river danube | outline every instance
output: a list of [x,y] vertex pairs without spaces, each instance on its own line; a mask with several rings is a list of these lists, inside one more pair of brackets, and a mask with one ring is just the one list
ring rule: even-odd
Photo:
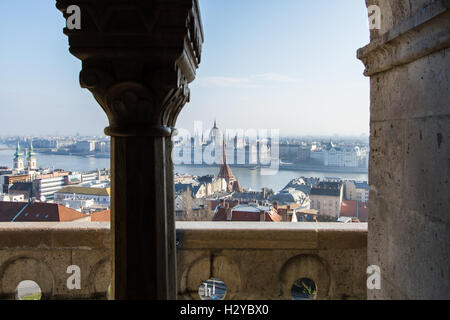
[[[260,169],[252,169],[232,167],[233,174],[237,177],[241,185],[245,188],[255,190],[259,190],[264,187],[268,187],[276,191],[283,189],[291,180],[302,176],[307,177],[316,177],[321,178],[330,177],[355,180],[368,180],[368,174],[350,173],[337,173],[329,172],[307,171],[281,170],[273,175],[265,175]],[[39,167],[59,169],[63,169],[73,171],[87,171],[110,167],[110,160],[106,158],[80,157],[78,156],[43,154],[37,153],[37,162]],[[212,174],[216,175],[220,172],[218,167],[202,167],[180,166],[175,166],[174,171],[181,174],[191,174],[200,176]],[[12,167],[13,161],[14,149],[9,149],[5,150],[6,146],[0,144],[0,166],[5,166]]]

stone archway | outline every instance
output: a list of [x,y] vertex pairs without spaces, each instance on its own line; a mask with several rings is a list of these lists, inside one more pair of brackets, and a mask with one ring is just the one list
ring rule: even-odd
[[313,280],[317,287],[317,296],[319,300],[328,299],[331,285],[331,279],[329,270],[324,261],[315,255],[305,254],[301,255],[295,256],[284,264],[280,272],[280,287],[281,299],[288,300],[292,299],[291,294],[291,288],[295,281],[302,278],[307,278]]
[[0,296],[6,299],[15,299],[17,285],[24,280],[31,280],[38,284],[41,289],[42,295],[41,299],[45,300],[47,299],[51,299],[53,295],[54,281],[54,277],[50,268],[44,263],[34,258],[26,257],[14,257],[7,261],[3,264],[0,276]]
[[[200,60],[203,37],[199,8],[196,0],[178,0],[165,4],[155,1],[140,3],[122,0],[113,5],[106,2],[73,0],[57,0],[57,8],[66,14],[67,5],[79,5],[84,14],[85,28],[65,31],[69,38],[70,52],[82,61],[81,86],[90,90],[108,116],[111,125],[104,132],[112,136],[112,226],[114,243],[113,274],[113,297],[120,299],[146,298],[157,299],[176,299],[175,230],[173,211],[173,167],[171,159],[171,140],[177,116],[189,97],[188,83],[193,81]],[[369,172],[371,183],[371,215],[369,225],[369,263],[380,263],[386,287],[376,294],[369,293],[369,297],[435,297],[448,293],[449,271],[441,268],[449,264],[448,213],[448,157],[444,150],[448,150],[449,111],[446,104],[449,97],[449,3],[444,0],[366,0],[367,5],[377,4],[382,10],[381,31],[371,31],[371,43],[359,51],[358,56],[366,66],[366,75],[371,77],[371,156]],[[425,273],[430,288],[419,293],[420,281],[416,286],[409,283],[420,278]],[[404,265],[411,274],[401,275],[395,265]],[[421,197],[420,190],[434,190],[427,198]],[[127,14],[118,14],[117,3]],[[414,252],[403,253],[412,247],[416,246]],[[410,154],[412,145],[417,155]],[[443,239],[434,235],[443,232]]]

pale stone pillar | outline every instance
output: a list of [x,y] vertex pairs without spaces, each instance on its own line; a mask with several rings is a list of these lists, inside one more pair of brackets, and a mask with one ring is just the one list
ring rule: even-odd
[[189,98],[188,84],[195,79],[195,71],[199,64],[203,37],[200,15],[197,0],[153,1],[117,1],[113,4],[107,1],[81,0],[57,0],[57,6],[68,18],[67,9],[71,4],[80,7],[81,29],[63,30],[69,38],[70,52],[82,61],[82,70],[80,74],[80,83],[83,88],[89,89],[108,117],[110,125],[104,133],[111,136],[111,202],[113,241],[113,273],[112,292],[115,299],[177,299],[176,279],[175,227],[173,204],[173,167],[171,157],[172,145],[171,140],[177,116]]
[[373,31],[370,44],[358,51],[358,57],[366,66],[365,75],[371,77],[371,124],[369,181],[371,186],[368,243],[368,264],[381,267],[381,290],[368,290],[368,299],[450,299],[450,201],[450,168],[449,164],[450,144],[450,2],[446,0],[367,0],[368,5],[378,5],[381,9],[381,30]]

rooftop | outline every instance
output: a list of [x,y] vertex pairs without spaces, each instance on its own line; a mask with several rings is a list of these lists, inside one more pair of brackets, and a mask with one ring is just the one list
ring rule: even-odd
[[85,214],[58,204],[51,203],[31,202],[6,202],[0,201],[0,222],[62,222],[73,221],[86,218]]
[[101,196],[110,196],[110,188],[93,188],[85,187],[67,186],[57,191],[56,193],[80,194],[86,195]]
[[342,185],[342,183],[338,182],[321,182],[316,186],[312,187],[310,195],[329,196],[340,196]]

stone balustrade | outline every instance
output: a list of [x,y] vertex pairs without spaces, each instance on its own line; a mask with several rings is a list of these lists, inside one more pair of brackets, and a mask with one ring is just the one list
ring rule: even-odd
[[[307,223],[290,224],[277,223],[177,222],[177,241],[178,299],[199,299],[198,293],[201,282],[215,277],[225,282],[227,289],[226,299],[291,299],[291,286],[299,278],[311,278],[317,285],[317,299],[366,299],[367,235],[367,224]],[[0,299],[15,299],[17,285],[24,280],[33,280],[40,286],[43,299],[105,299],[111,279],[111,238],[109,223],[96,222],[80,223],[0,223]],[[80,289],[68,289],[67,283],[74,271],[67,268],[74,265],[80,267]]]

